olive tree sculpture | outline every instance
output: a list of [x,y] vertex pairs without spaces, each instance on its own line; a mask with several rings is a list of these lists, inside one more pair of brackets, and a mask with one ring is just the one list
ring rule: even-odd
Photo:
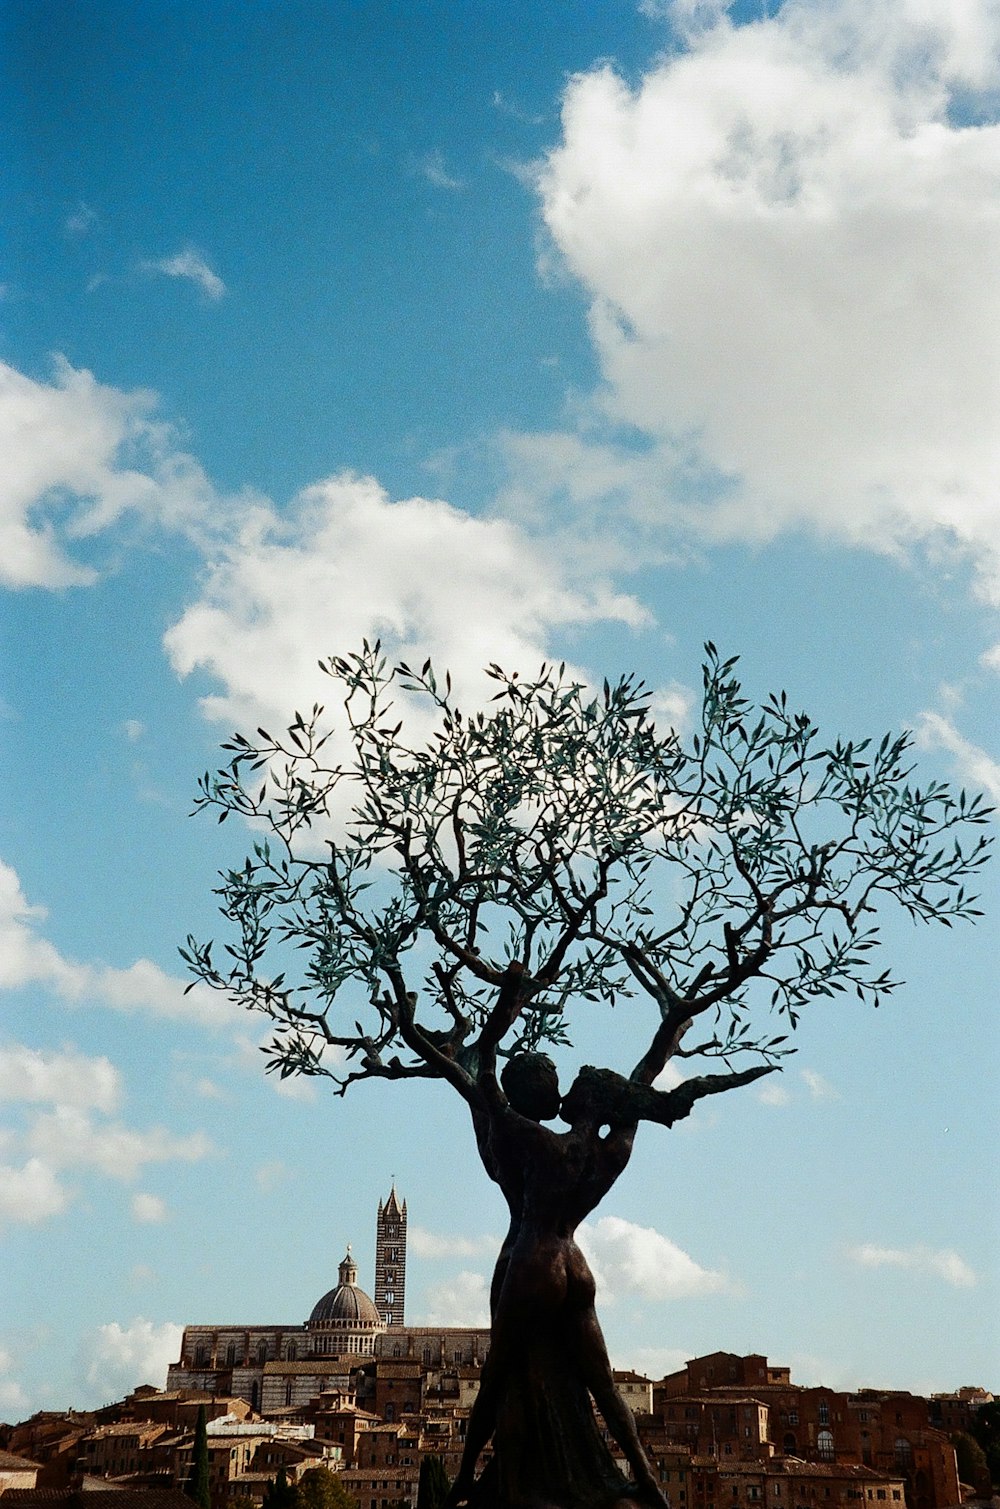
[[[704,1098],[744,1086],[777,1069],[801,1012],[814,998],[849,989],[875,1004],[898,983],[876,963],[878,907],[892,901],[920,922],[976,916],[966,884],[988,853],[987,808],[938,784],[911,784],[907,736],[824,745],[810,719],[776,695],[753,709],[728,661],[708,644],[700,718],[688,742],[657,724],[642,684],[629,677],[595,695],[558,667],[527,680],[490,666],[497,693],[488,711],[465,716],[430,667],[389,666],[377,644],[321,665],[341,687],[345,721],[331,736],[318,706],[280,735],[233,736],[226,768],[203,779],[197,806],[241,815],[265,833],[241,867],[222,874],[221,911],[234,927],[223,962],[192,938],[183,954],[196,977],[273,1020],[269,1067],[282,1075],[325,1075],[342,1094],[360,1080],[443,1080],[467,1103],[481,1159],[511,1210],[491,1289],[492,1341],[451,1502],[515,1509],[608,1509],[624,1497],[662,1506],[662,1494],[614,1383],[594,1305],[594,1281],[573,1234],[627,1166],[639,1121],[673,1125]],[[640,1048],[635,1064],[581,1068],[563,1093],[547,1049],[568,1046],[575,1016],[617,1007],[616,1039]],[[432,730],[424,741],[409,741],[392,699],[401,692],[422,702]],[[593,1400],[631,1470],[631,1482],[619,1472],[594,1419]],[[659,1087],[668,1063],[686,1072]],[[477,1466],[491,1439],[494,1453],[477,1479]]]

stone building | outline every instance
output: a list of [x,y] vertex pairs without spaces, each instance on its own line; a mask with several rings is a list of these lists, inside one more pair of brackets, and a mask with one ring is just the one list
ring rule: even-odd
[[210,1324],[185,1326],[180,1358],[168,1368],[167,1390],[200,1390],[215,1394],[231,1394],[247,1400],[254,1409],[268,1412],[297,1406],[326,1391],[349,1388],[351,1373],[375,1354],[377,1340],[389,1324],[403,1326],[406,1258],[406,1203],[399,1203],[394,1186],[385,1202],[379,1202],[376,1226],[376,1288],[382,1312],[357,1282],[358,1270],[349,1246],[339,1266],[338,1283],[318,1300],[305,1324]]
[[358,1284],[358,1269],[349,1247],[339,1266],[338,1283],[319,1299],[305,1324],[187,1325],[184,1330],[180,1358],[168,1368],[167,1391],[188,1390],[240,1397],[256,1410],[271,1417],[303,1408],[309,1401],[336,1394],[386,1413],[390,1420],[419,1407],[428,1387],[469,1408],[477,1390],[479,1370],[489,1348],[488,1328],[407,1327],[404,1321],[407,1208],[393,1186],[386,1201],[379,1200],[376,1223],[374,1301]]

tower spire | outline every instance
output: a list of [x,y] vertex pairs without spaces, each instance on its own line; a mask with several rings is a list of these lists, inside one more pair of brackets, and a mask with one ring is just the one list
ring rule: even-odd
[[405,1271],[406,1263],[406,1231],[407,1213],[405,1199],[400,1205],[393,1176],[390,1192],[385,1201],[379,1200],[376,1230],[376,1253],[374,1294],[375,1304],[381,1318],[386,1325],[400,1326],[404,1323]]

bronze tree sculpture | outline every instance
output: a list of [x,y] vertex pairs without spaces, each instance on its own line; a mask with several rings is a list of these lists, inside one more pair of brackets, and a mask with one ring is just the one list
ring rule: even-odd
[[[320,664],[344,689],[346,748],[322,727],[322,708],[295,717],[284,736],[232,737],[228,767],[203,779],[197,806],[243,815],[268,831],[241,867],[222,874],[221,910],[237,930],[224,967],[194,938],[182,952],[196,977],[273,1019],[269,1069],[331,1078],[341,1094],[361,1079],[444,1079],[468,1104],[482,1162],[505,1196],[511,1220],[493,1278],[491,1347],[452,1500],[505,1509],[607,1509],[624,1496],[664,1504],[627,1408],[616,1391],[594,1307],[594,1282],[573,1233],[626,1167],[640,1120],[672,1126],[705,1097],[745,1085],[777,1069],[804,1006],[848,988],[875,1004],[899,982],[875,964],[878,904],[893,901],[920,922],[977,916],[966,882],[988,855],[987,808],[938,784],[912,785],[906,735],[823,746],[810,719],[774,695],[754,710],[733,671],[708,644],[699,727],[688,743],[655,722],[644,687],[628,677],[595,696],[559,668],[545,667],[533,681],[489,667],[497,692],[489,711],[465,716],[430,667],[389,666],[375,643],[359,653]],[[553,1062],[539,1050],[567,1048],[575,1008],[642,1000],[650,1006],[652,1029],[640,1058],[627,1072],[582,1066],[563,1096]],[[400,691],[430,707],[435,727],[423,743],[408,744],[391,698]],[[594,1423],[592,1398],[632,1473],[621,1476]],[[671,1089],[657,1087],[668,1063],[705,1067]],[[477,1479],[477,1462],[491,1438],[494,1456]],[[560,1115],[568,1131],[544,1125]]]

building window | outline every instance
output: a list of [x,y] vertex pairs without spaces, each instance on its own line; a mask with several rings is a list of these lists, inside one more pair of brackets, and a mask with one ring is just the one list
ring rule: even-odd
[[225,1358],[226,1357],[226,1366],[233,1366],[236,1361],[236,1346],[234,1342],[227,1343]]
[[913,1459],[913,1453],[912,1446],[908,1439],[898,1436],[894,1443],[894,1454],[896,1466],[905,1471],[912,1467]]
[[820,1400],[818,1408],[818,1420],[820,1425],[824,1426],[829,1425],[830,1421],[829,1403],[825,1400]]
[[832,1461],[835,1455],[833,1433],[827,1429],[821,1429],[817,1434],[817,1453],[821,1460]]

